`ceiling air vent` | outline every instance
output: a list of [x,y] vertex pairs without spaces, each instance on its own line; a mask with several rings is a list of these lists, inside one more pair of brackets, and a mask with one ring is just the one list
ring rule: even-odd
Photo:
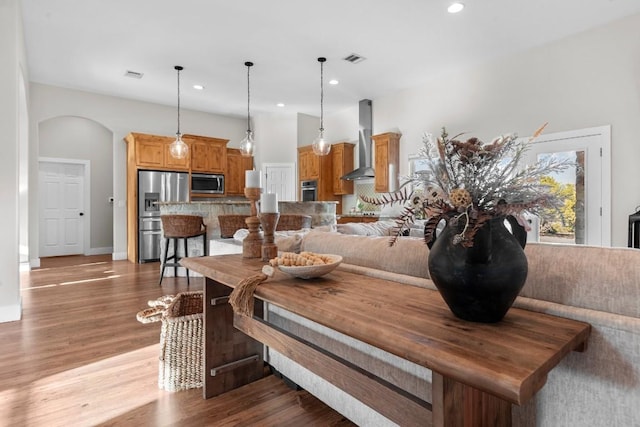
[[366,58],[360,55],[353,53],[343,58],[344,60],[353,64],[356,64],[361,62],[365,60]]
[[129,70],[128,69],[125,73],[125,77],[133,78],[137,79],[141,79],[142,78],[144,74],[142,73]]

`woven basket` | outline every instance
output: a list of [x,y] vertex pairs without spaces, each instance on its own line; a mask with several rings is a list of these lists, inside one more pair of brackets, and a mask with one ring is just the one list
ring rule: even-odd
[[304,228],[311,228],[311,224],[312,220],[311,216],[307,215],[299,214],[281,214],[279,218],[278,223],[276,227],[276,231],[295,230],[300,230]]
[[219,219],[221,238],[232,238],[237,230],[242,229],[247,227],[245,220],[250,216],[248,215],[232,214],[224,214],[218,216],[218,221]]
[[[149,305],[154,308],[141,311],[138,315],[138,320],[144,323],[161,321],[159,368],[158,382],[159,388],[170,392],[202,387],[203,339],[203,295],[202,291],[178,293],[168,305],[159,304],[161,299],[166,303],[167,297],[162,297],[156,301],[149,301]],[[153,311],[163,313],[159,318]]]
[[202,387],[203,322],[203,295],[202,291],[179,293],[167,309],[162,321],[160,341],[159,387],[168,391],[177,391]]
[[199,235],[204,231],[204,226],[203,217],[196,215],[162,215],[161,218],[164,235],[166,237],[189,237]]

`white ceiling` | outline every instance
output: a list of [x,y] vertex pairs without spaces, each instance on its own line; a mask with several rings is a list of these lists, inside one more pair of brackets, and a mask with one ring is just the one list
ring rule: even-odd
[[[36,0],[22,0],[30,80],[35,82],[169,105],[176,105],[176,76],[173,65],[185,66],[181,78],[182,108],[242,117],[247,115],[246,60],[256,63],[251,70],[251,113],[296,112],[319,115],[320,91],[320,67],[316,57],[325,56],[325,113],[355,106],[360,99],[380,97],[420,83],[435,75],[533,47],[640,12],[640,0],[463,0],[467,7],[455,16],[445,12],[450,0]],[[359,64],[351,64],[341,59],[353,52],[368,58]],[[145,74],[140,80],[123,77],[127,69]],[[191,89],[194,83],[205,85],[204,92]],[[339,79],[340,85],[329,86],[328,79]],[[284,108],[276,107],[278,101],[287,104]]]

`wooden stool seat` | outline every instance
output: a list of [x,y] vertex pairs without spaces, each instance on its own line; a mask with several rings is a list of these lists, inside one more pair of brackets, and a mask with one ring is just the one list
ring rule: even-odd
[[[180,265],[179,262],[181,258],[178,253],[178,239],[182,239],[184,243],[184,257],[188,257],[188,238],[203,236],[203,256],[207,256],[207,248],[206,227],[201,216],[195,215],[161,215],[161,219],[163,231],[163,236],[165,240],[164,255],[162,262],[161,274],[159,284],[161,286],[166,266],[174,267],[174,276],[177,277],[177,270]],[[169,256],[169,242],[173,240],[173,247],[174,251],[173,255]],[[187,284],[190,285],[189,276],[189,269],[186,269]]]

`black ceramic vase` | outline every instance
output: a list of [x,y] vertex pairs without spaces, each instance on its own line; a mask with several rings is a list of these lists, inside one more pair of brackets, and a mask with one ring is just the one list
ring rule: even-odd
[[513,217],[506,217],[512,229],[511,233],[505,226],[505,218],[497,218],[489,220],[476,232],[472,247],[467,248],[459,244],[453,244],[453,237],[462,230],[462,225],[455,226],[447,224],[439,236],[431,242],[428,263],[431,278],[445,301],[455,316],[468,321],[490,323],[499,322],[504,317],[524,285],[528,270],[527,260],[523,249],[526,243],[526,232]]

